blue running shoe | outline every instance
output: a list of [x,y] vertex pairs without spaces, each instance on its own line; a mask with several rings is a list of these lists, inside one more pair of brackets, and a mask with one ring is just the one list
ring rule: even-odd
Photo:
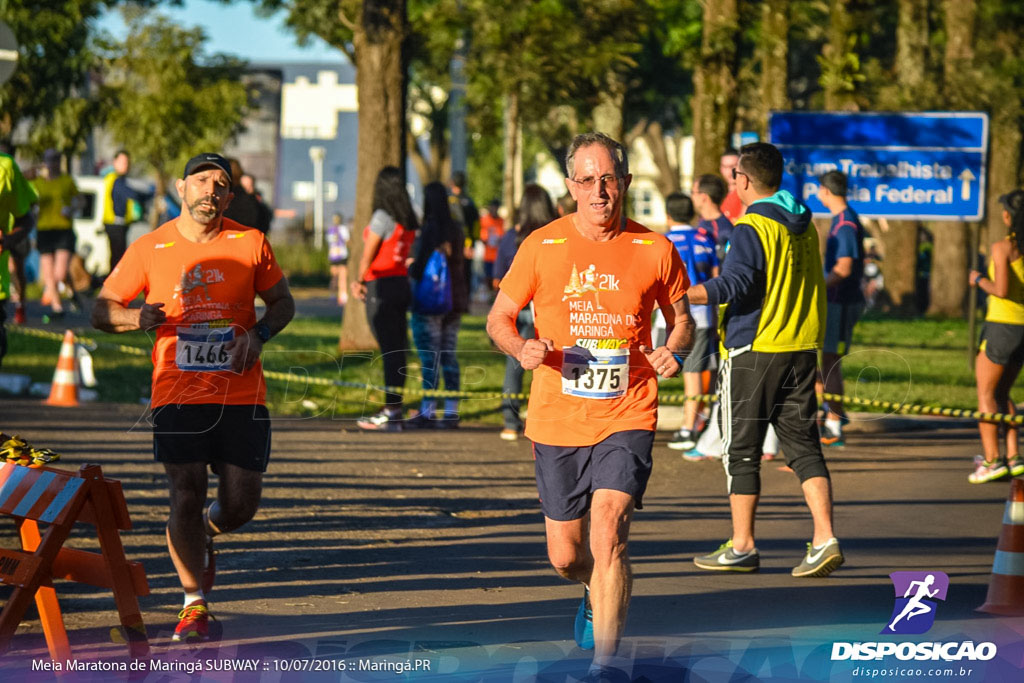
[[682,453],[682,457],[685,461],[692,462],[696,462],[701,461],[707,459],[705,455],[695,448]]
[[586,586],[584,595],[576,615],[574,627],[574,635],[577,645],[584,650],[589,650],[594,648],[593,616],[589,596],[589,590]]

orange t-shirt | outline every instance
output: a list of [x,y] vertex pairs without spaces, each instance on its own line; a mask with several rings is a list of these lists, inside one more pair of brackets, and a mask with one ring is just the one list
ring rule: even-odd
[[283,274],[264,235],[257,230],[224,218],[218,236],[206,243],[190,242],[178,232],[176,218],[133,242],[104,285],[126,306],[142,291],[148,303],[162,303],[168,321],[157,329],[153,352],[152,407],[170,404],[207,404],[240,405],[265,404],[265,388],[261,363],[239,374],[220,368],[226,362],[220,347],[232,335],[242,335],[256,324],[254,295],[279,283]]
[[[595,445],[618,431],[655,429],[657,416],[657,382],[655,372],[638,347],[651,345],[651,318],[655,306],[666,307],[682,298],[690,284],[684,265],[670,241],[633,221],[615,238],[604,242],[590,241],[577,231],[573,213],[535,231],[523,241],[506,276],[501,280],[500,289],[521,308],[534,301],[536,337],[552,339],[556,349],[533,374],[525,435],[532,440],[548,445],[575,447]],[[603,355],[610,366],[594,368],[594,372],[611,375],[588,375],[585,357],[592,354]],[[562,349],[568,347],[580,347],[566,354]],[[616,362],[623,374],[616,377]],[[612,357],[620,349],[620,358]]]
[[504,222],[501,217],[488,214],[485,214],[480,217],[480,238],[484,243],[485,247],[484,256],[484,261],[488,263],[494,263],[497,257],[498,245],[504,233]]

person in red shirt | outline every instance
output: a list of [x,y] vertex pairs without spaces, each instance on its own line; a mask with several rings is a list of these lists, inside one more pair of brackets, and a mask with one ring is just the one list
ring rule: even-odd
[[[533,372],[525,434],[534,442],[536,475],[546,526],[549,561],[564,578],[584,584],[584,596],[576,615],[575,638],[581,648],[595,648],[592,670],[610,669],[625,621],[632,581],[626,548],[633,509],[640,507],[651,469],[651,453],[657,416],[657,376],[674,377],[691,345],[694,328],[684,296],[690,283],[678,253],[666,238],[625,217],[622,206],[631,180],[625,148],[600,132],[576,136],[568,151],[566,186],[578,204],[577,211],[532,232],[522,243],[501,285],[486,328],[499,349]],[[665,345],[651,349],[651,319],[655,305],[663,311],[669,332]],[[533,302],[537,338],[524,339],[516,330],[518,312]]]
[[[208,639],[208,609],[206,597],[214,582],[213,536],[239,528],[254,516],[260,501],[263,475],[269,460],[271,436],[260,355],[264,345],[294,317],[294,300],[266,238],[258,231],[222,217],[232,197],[230,164],[218,154],[201,154],[190,160],[176,186],[183,208],[181,215],[131,244],[101,288],[92,316],[93,327],[108,332],[155,331],[151,401],[155,459],[164,465],[170,487],[170,513],[167,526],[168,549],[186,597],[173,640],[200,641]],[[219,476],[217,497],[204,512],[208,484],[207,465]],[[263,317],[257,321],[253,296],[258,295],[267,304]],[[128,306],[141,292],[146,298],[140,308]]]
[[494,276],[494,269],[498,251],[498,246],[504,233],[504,220],[499,214],[500,204],[499,200],[492,200],[486,208],[484,213],[480,218],[480,238],[484,245],[484,268],[485,282],[488,287],[492,287]]
[[733,173],[737,166],[739,159],[739,151],[729,147],[720,157],[720,173],[728,185],[728,193],[720,207],[721,211],[732,224],[744,215],[744,208],[736,189],[736,180]]
[[[411,204],[402,172],[397,167],[387,166],[379,172],[374,188],[371,220],[363,232],[364,246],[358,266],[359,279],[352,284],[351,291],[356,298],[366,302],[366,315],[381,352],[385,387],[400,387],[404,385],[407,352],[409,348],[407,313],[412,299],[407,264],[419,224]],[[372,431],[401,431],[403,396],[391,389],[385,393],[385,403],[381,411],[356,421],[359,428]]]

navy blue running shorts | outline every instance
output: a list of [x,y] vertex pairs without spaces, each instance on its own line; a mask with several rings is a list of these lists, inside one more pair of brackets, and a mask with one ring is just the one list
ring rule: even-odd
[[642,499],[651,473],[654,432],[646,430],[629,430],[615,433],[594,446],[574,447],[554,446],[533,442],[536,476],[542,511],[547,518],[557,521],[571,521],[584,517],[589,510],[593,493],[596,489],[610,489],[624,492],[634,497],[635,509],[642,509]]
[[269,412],[264,405],[168,404],[154,409],[152,416],[154,435],[154,457],[157,462],[179,464],[201,462],[209,463],[215,473],[219,463],[229,463],[247,470],[265,472],[268,464],[271,444],[271,430]]

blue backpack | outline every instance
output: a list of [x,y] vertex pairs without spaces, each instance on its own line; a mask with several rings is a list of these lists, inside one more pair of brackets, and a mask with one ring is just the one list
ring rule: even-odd
[[441,250],[435,250],[426,263],[422,278],[414,282],[412,312],[427,315],[441,315],[449,313],[453,309],[452,292],[452,287],[447,258]]

